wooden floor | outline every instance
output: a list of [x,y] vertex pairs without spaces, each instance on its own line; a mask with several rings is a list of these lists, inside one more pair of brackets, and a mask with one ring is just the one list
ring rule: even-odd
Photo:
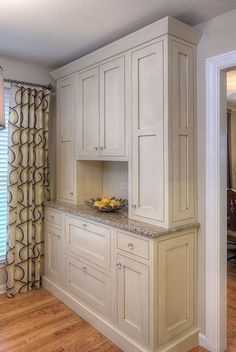
[[[122,352],[119,348],[114,345],[106,338],[94,328],[73,312],[45,289],[40,290],[18,295],[14,299],[10,299],[3,295],[0,296],[0,352],[98,352]],[[228,281],[228,352],[236,352],[236,263],[229,264]],[[198,346],[190,352],[204,352],[206,350]]]

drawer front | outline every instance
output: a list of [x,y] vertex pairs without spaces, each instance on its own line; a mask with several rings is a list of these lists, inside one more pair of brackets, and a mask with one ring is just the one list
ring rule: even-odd
[[66,249],[92,262],[93,263],[106,269],[110,269],[110,262],[111,240],[110,229],[84,221],[70,217],[66,217]]
[[67,254],[66,257],[66,275],[65,282],[66,286],[76,298],[83,300],[86,304],[101,314],[106,317],[110,317],[110,277],[86,264],[82,261],[74,258]]
[[118,231],[117,234],[117,248],[125,251],[145,259],[149,259],[149,243],[148,241],[131,236]]
[[45,218],[46,222],[59,226],[61,226],[61,214],[58,212],[48,209],[46,209],[45,216]]

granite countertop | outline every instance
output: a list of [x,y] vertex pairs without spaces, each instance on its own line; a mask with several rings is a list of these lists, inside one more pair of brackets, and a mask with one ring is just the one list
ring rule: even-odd
[[199,223],[194,223],[183,225],[169,229],[164,228],[138,221],[129,219],[127,209],[123,209],[119,211],[109,213],[105,212],[101,212],[97,210],[92,208],[88,205],[72,205],[67,203],[56,201],[49,201],[44,203],[47,208],[50,208],[68,213],[72,215],[76,215],[87,220],[91,220],[123,230],[143,236],[150,238],[157,238],[165,235],[169,235],[183,230],[188,229],[199,227]]

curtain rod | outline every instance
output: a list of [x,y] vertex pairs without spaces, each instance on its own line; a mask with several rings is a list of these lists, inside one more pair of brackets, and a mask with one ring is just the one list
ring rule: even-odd
[[9,79],[4,79],[5,83],[6,82],[12,83],[25,85],[30,86],[39,87],[45,89],[52,90],[52,86],[51,84],[47,85],[44,85],[33,83],[22,81],[15,80]]

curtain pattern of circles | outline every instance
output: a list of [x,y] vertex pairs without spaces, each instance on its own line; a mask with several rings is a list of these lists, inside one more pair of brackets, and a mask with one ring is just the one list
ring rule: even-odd
[[48,126],[50,95],[50,91],[32,87],[13,85],[11,94],[9,124],[9,144],[8,149],[9,171],[8,194],[8,238],[7,243],[6,266],[7,279],[6,286],[6,293],[8,297],[12,297],[17,293],[40,287],[43,267],[44,242],[43,239],[43,227],[44,211],[43,202],[50,199],[49,169],[48,152]]

